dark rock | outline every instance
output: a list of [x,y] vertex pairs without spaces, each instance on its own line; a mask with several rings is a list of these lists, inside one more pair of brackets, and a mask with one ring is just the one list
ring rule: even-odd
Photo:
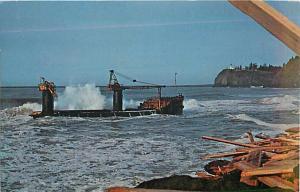
[[258,189],[265,188],[265,186],[252,187],[240,182],[239,183],[240,177],[240,171],[233,171],[231,174],[225,175],[221,178],[214,180],[207,179],[187,176],[188,175],[175,175],[168,177],[146,181],[138,185],[136,188],[155,189],[163,189],[176,190],[199,191],[212,191],[239,190]]
[[215,171],[214,171],[215,169],[213,168],[220,166],[218,167],[222,167],[227,165],[231,162],[230,161],[224,160],[215,160],[210,162],[204,166],[204,170],[209,173],[213,175],[216,175]]

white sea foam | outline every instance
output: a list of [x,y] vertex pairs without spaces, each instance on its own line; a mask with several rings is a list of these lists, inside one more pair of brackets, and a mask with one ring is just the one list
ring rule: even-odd
[[98,109],[103,109],[105,105],[105,96],[102,95],[99,89],[94,85],[96,84],[86,84],[82,86],[81,85],[75,86],[67,86],[62,94],[59,95],[58,99],[55,103],[55,108],[58,109],[81,110],[84,110],[89,109],[93,110]]
[[188,100],[184,100],[183,104],[184,106],[184,110],[188,110],[195,111],[200,109],[204,107],[201,103],[201,102],[195,99],[186,99]]
[[257,124],[258,125],[259,125],[272,128],[279,129],[284,129],[282,130],[293,127],[297,127],[300,125],[298,124],[274,124],[265,122],[256,118],[251,117],[245,114],[239,114],[237,115],[230,115],[231,118],[234,119],[245,121],[253,122]]
[[220,111],[224,110],[228,111],[241,110],[249,110],[253,109],[253,106],[249,105],[250,101],[244,100],[209,100],[201,101],[194,99],[186,99],[184,102],[184,110],[189,111]]
[[26,103],[18,107],[6,108],[8,109],[1,110],[1,116],[12,117],[10,116],[24,115],[28,115],[34,111],[40,111],[42,108],[40,104],[36,103]]
[[142,101],[137,101],[132,99],[128,100],[124,99],[123,102],[123,109],[130,108],[137,108],[141,102]]
[[258,103],[261,104],[265,105],[269,105],[273,106],[274,110],[295,110],[299,109],[300,98],[295,97],[297,96],[287,95],[283,95],[285,96],[269,97],[261,99],[258,100]]

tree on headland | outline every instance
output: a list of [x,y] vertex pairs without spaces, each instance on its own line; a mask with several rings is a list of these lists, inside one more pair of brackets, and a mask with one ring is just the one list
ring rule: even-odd
[[296,57],[292,57],[287,63],[288,64],[284,64],[283,69],[276,75],[279,80],[278,84],[280,88],[281,87],[300,87],[300,57],[298,56],[294,56]]

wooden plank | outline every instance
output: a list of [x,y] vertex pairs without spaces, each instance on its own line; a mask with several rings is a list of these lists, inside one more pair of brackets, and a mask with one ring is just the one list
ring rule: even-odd
[[238,169],[243,171],[246,170],[258,168],[256,166],[252,165],[251,164],[246,162],[247,161],[241,161],[233,163],[233,166]]
[[255,143],[255,141],[251,132],[250,131],[245,134],[247,134],[250,141],[250,143],[253,143],[251,144]]
[[258,180],[266,185],[270,187],[278,187],[284,189],[289,189],[294,190],[294,184],[281,178],[278,176],[267,176],[263,177],[258,177]]
[[260,147],[259,146],[251,144],[246,144],[238,142],[231,141],[223,139],[212,137],[206,136],[202,136],[202,139],[211,140],[224,143],[235,145],[240,146],[252,148]]
[[270,157],[271,160],[276,160],[291,159],[296,159],[298,158],[299,160],[299,151],[290,151],[290,152],[283,154],[275,154]]
[[241,176],[247,177],[254,176],[268,175],[281,174],[292,173],[295,166],[287,165],[283,165],[279,166],[271,166],[261,167],[253,169],[243,170],[241,174]]
[[238,161],[242,161],[247,159],[248,158],[248,154],[246,155],[238,156],[233,158],[234,162]]
[[249,16],[262,26],[268,31],[282,42],[288,47],[300,56],[300,28],[296,24],[292,22],[286,17],[276,10],[263,1],[259,0],[238,1],[234,0],[228,0],[231,4]]
[[285,132],[294,133],[299,133],[300,131],[300,127],[291,127],[293,128],[289,128],[285,130]]
[[298,165],[299,163],[299,157],[298,159],[292,160],[282,160],[280,161],[272,160],[265,163],[264,162],[264,166],[276,166],[289,165],[294,166],[294,167]]
[[288,142],[289,145],[299,146],[300,145],[300,141],[298,140],[289,139],[285,138],[276,138],[279,140],[284,142]]
[[247,162],[253,165],[257,166],[261,166],[262,151],[260,150],[254,150],[250,152],[246,160],[247,160]]
[[[252,165],[251,164],[244,161],[240,161],[235,163],[232,165],[236,168],[240,170],[244,170],[256,168],[256,166]],[[248,185],[252,186],[256,186],[258,185],[258,181],[254,178],[245,176],[241,176],[240,181],[241,182],[242,182]]]
[[243,152],[233,152],[221,153],[208,155],[204,157],[204,159],[215,158],[220,158],[224,157],[237,156],[248,154],[249,153],[245,151]]
[[297,147],[295,146],[261,146],[260,148],[260,146],[256,148],[240,148],[235,150],[238,151],[247,151],[249,152],[253,150],[258,150],[267,151],[276,152],[276,150],[290,150],[297,149]]

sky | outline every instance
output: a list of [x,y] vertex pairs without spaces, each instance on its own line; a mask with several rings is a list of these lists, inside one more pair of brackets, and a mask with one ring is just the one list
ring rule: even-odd
[[[177,71],[177,84],[212,84],[218,73],[231,64],[236,65],[247,65],[251,62],[263,64],[281,65],[296,54],[249,17],[245,15],[226,1],[200,1],[126,2],[22,2],[18,1],[6,2],[0,2],[0,80],[1,86],[13,86],[36,85],[42,76],[58,85],[72,85],[90,83],[102,85],[108,84],[109,70],[113,69],[137,80],[159,84],[174,85],[174,75]],[[267,2],[297,24],[300,25],[300,2],[273,2]],[[130,84],[127,80],[119,77],[119,81],[123,84]]]

